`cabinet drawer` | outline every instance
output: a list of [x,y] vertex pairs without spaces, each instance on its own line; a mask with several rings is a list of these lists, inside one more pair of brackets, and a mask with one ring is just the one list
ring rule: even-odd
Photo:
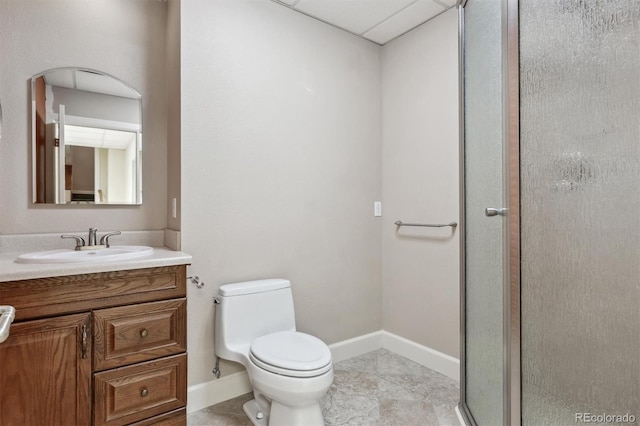
[[16,308],[16,321],[21,321],[26,319],[41,318],[115,306],[126,305],[182,297],[186,297],[186,265],[96,273],[5,282],[0,286],[0,299],[3,305],[10,305]]
[[94,311],[94,370],[97,371],[179,353],[186,351],[186,299],[176,299],[167,301],[156,302]]
[[186,406],[186,373],[187,361],[186,354],[170,357],[94,374],[94,425],[121,425],[128,424]]
[[171,412],[167,413],[137,422],[130,425],[131,426],[187,426],[187,420],[186,409],[181,409]]

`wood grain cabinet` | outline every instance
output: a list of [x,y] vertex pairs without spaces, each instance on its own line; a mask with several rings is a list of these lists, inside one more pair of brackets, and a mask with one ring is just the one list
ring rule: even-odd
[[86,425],[91,423],[91,366],[89,329],[90,325],[90,313],[66,315],[53,318],[15,323],[11,326],[10,337],[0,345],[0,425]]
[[0,426],[25,425],[162,425],[171,426],[186,425],[186,265],[16,281],[0,283],[0,302],[16,307],[16,320],[11,327],[10,336],[0,347]]

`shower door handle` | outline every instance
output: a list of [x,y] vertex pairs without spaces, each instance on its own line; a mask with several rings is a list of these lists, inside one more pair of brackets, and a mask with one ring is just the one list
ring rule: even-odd
[[487,217],[500,216],[505,216],[508,209],[504,208],[486,208],[485,210],[485,214]]

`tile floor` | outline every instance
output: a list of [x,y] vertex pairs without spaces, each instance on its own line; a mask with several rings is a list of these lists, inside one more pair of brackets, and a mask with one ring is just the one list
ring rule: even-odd
[[[321,405],[327,426],[350,425],[403,426],[458,426],[459,422],[454,411],[459,398],[459,383],[443,375],[386,350],[381,349],[334,364],[334,381],[329,391],[322,400]],[[242,410],[242,403],[253,398],[250,393],[188,415],[187,426],[252,426]]]

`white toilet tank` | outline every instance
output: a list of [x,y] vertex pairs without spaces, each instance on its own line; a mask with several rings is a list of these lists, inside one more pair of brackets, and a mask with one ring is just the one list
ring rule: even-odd
[[220,303],[216,306],[215,319],[215,353],[222,358],[240,362],[241,358],[240,353],[244,352],[248,353],[249,345],[255,338],[279,331],[296,331],[295,316],[291,286],[289,280],[279,279],[264,279],[266,280],[249,281],[222,285],[218,291],[218,299]]

